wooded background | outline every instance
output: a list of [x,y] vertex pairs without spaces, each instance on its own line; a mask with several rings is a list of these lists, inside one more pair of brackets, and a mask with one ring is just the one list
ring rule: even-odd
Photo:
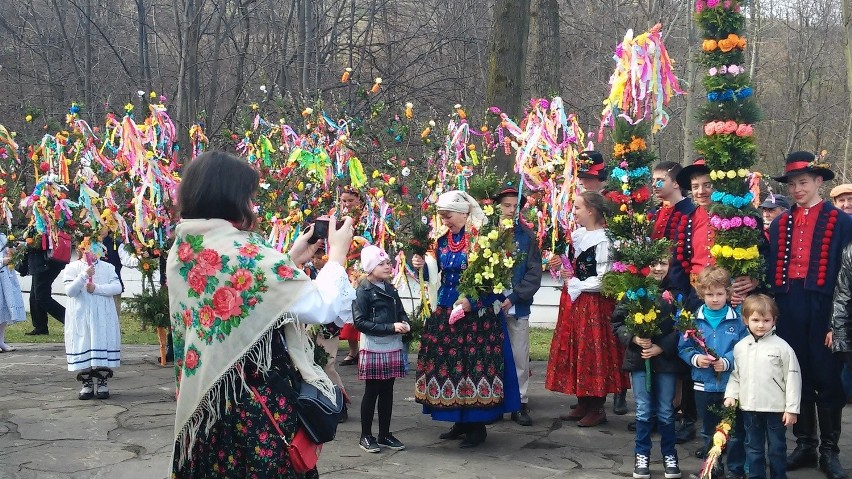
[[[136,93],[155,91],[165,96],[172,116],[182,130],[202,120],[213,145],[233,144],[231,134],[243,131],[250,103],[271,104],[294,117],[307,105],[319,105],[350,116],[367,115],[378,104],[398,110],[411,101],[420,116],[433,117],[440,126],[456,102],[465,106],[475,126],[483,119],[486,107],[495,105],[517,117],[530,97],[561,95],[568,111],[577,114],[587,132],[595,131],[613,67],[612,51],[629,27],[638,33],[661,21],[667,47],[688,94],[671,104],[672,122],[653,142],[661,159],[689,162],[695,157],[691,141],[702,131],[692,112],[693,103],[705,101],[696,65],[691,61],[701,43],[693,23],[693,2],[686,0],[29,0],[0,0],[0,122],[35,140],[47,128],[60,127],[72,100],[82,105],[81,116],[95,125],[110,111],[122,111],[123,104],[140,100]],[[826,151],[841,180],[852,179],[847,167],[852,124],[850,26],[850,0],[750,0],[741,3],[747,19],[747,65],[764,118],[756,127],[760,156],[756,169],[770,175],[782,171],[784,154],[792,150]],[[384,79],[379,95],[364,96],[376,77]],[[340,77],[346,67],[352,67],[351,82],[342,84]]]

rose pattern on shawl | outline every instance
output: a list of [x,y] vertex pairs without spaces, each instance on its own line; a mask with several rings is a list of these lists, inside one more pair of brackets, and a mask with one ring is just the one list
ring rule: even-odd
[[188,285],[188,296],[196,301],[189,304],[180,303],[179,311],[174,314],[173,324],[184,325],[184,328],[175,328],[173,333],[176,358],[177,377],[193,375],[201,363],[203,354],[192,345],[184,352],[186,345],[185,336],[189,331],[207,344],[225,341],[234,328],[238,328],[240,324],[263,299],[262,293],[268,291],[267,280],[270,273],[282,281],[298,277],[299,271],[291,268],[289,260],[276,263],[270,272],[259,269],[258,262],[265,258],[260,249],[264,241],[259,237],[251,237],[247,243],[234,245],[238,253],[235,257],[220,254],[215,250],[203,247],[204,239],[200,234],[176,238],[177,257],[181,263],[179,275]]
[[190,346],[190,348],[186,351],[184,365],[185,374],[188,376],[192,376],[195,372],[198,367],[201,363],[200,358],[200,354],[197,348]]

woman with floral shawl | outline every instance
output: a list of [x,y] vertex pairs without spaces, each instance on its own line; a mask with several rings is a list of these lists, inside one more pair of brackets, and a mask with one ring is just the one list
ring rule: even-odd
[[[303,324],[326,323],[345,315],[356,295],[342,266],[353,233],[352,222],[348,217],[339,229],[330,221],[328,263],[313,281],[296,266],[310,259],[317,246],[307,243],[314,230],[310,226],[294,243],[287,255],[267,247],[260,237],[249,232],[256,223],[251,199],[258,187],[259,175],[248,163],[224,152],[207,152],[186,166],[178,195],[181,218],[167,262],[170,309],[174,337],[177,396],[174,449],[171,477],[286,478],[319,477],[315,469],[306,474],[295,473],[288,455],[288,445],[297,429],[297,413],[283,391],[271,387],[265,380],[270,371],[285,379],[291,370],[316,387],[334,402],[333,384],[313,359],[312,344],[307,340]],[[267,405],[284,436],[280,437],[260,403]],[[261,397],[253,397],[249,388],[255,387]]]

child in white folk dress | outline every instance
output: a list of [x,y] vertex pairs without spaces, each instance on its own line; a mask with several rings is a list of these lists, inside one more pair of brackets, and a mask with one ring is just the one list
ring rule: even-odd
[[[66,357],[69,371],[79,371],[77,378],[83,385],[78,399],[85,400],[93,398],[104,399],[110,397],[107,381],[113,374],[112,369],[120,366],[120,327],[113,296],[121,292],[122,287],[113,265],[96,257],[89,249],[81,246],[78,250],[79,258],[68,265],[64,271],[64,281],[68,302],[65,329]],[[94,388],[93,380],[97,380],[97,389]]]
[[10,263],[13,249],[8,243],[8,238],[0,232],[0,353],[13,351],[18,348],[5,343],[5,334],[7,326],[19,322],[26,321],[26,313],[18,277]]

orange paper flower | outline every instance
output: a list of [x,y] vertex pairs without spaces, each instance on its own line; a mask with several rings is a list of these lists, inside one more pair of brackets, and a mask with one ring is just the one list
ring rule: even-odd
[[702,46],[703,50],[709,52],[714,50],[717,48],[717,44],[716,40],[711,39],[707,39],[703,41]]
[[619,143],[614,145],[613,152],[613,156],[616,157],[620,157],[624,156],[626,152],[624,145]]

